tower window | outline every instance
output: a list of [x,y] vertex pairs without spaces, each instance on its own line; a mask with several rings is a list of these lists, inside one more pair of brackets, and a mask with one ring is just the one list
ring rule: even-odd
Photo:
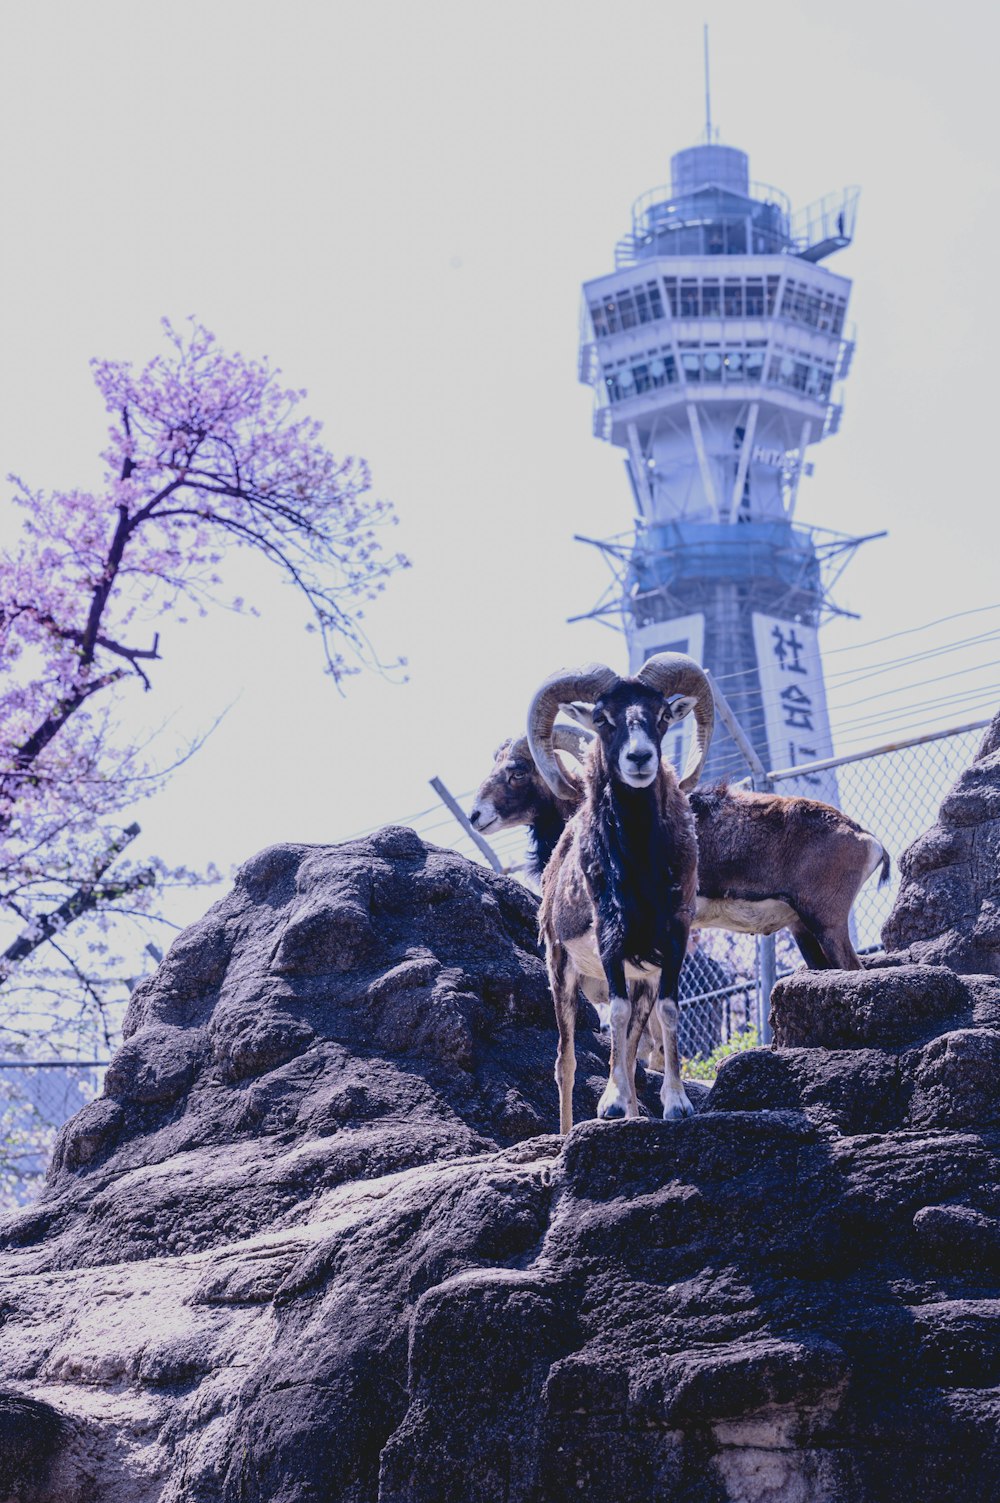
[[700,303],[698,282],[694,279],[682,279],[680,286],[680,317],[700,317]]
[[748,347],[745,361],[747,378],[752,381],[760,381],[762,378],[765,356],[764,348],[758,347],[752,348]]
[[724,284],[723,301],[723,308],[724,316],[739,318],[743,317],[744,302],[743,297],[743,286],[741,281],[737,279],[727,279]]
[[741,218],[727,222],[726,228],[727,254],[745,254],[747,247],[747,221]]
[[658,283],[653,280],[640,287],[620,289],[589,305],[589,309],[596,338],[606,337],[627,329],[664,318],[663,300]]
[[618,306],[620,325],[621,329],[627,329],[635,326],[638,320],[634,303],[631,293],[627,291],[621,291],[618,295]]
[[781,316],[790,320],[824,332],[839,334],[842,329],[846,308],[846,299],[831,292],[823,291],[788,277],[783,290],[780,308]]
[[648,282],[646,286],[634,289],[635,302],[640,322],[645,323],[661,319],[664,315],[663,304],[659,288],[656,282]]
[[614,367],[604,366],[604,379],[609,401],[613,403],[628,400],[653,388],[658,388],[677,383],[677,372],[675,358],[671,352],[655,349],[629,362],[620,362]]
[[768,383],[804,394],[815,401],[828,402],[833,382],[833,366],[828,362],[813,362],[804,353],[784,351],[779,349],[771,357],[768,369]]

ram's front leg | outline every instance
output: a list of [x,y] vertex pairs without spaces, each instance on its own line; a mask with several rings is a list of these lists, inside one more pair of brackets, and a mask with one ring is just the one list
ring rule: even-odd
[[664,961],[660,979],[659,994],[655,1009],[662,1035],[664,1061],[662,1086],[660,1093],[664,1120],[680,1119],[693,1113],[693,1108],[684,1088],[680,1072],[680,1060],[678,1042],[678,1006],[676,1001],[679,976],[686,948],[687,928],[676,924],[671,930],[662,947]]
[[639,1116],[634,1090],[634,1081],[631,1077],[628,1033],[631,1010],[624,968],[624,960],[617,957],[601,957],[608,984],[610,1008],[611,1053],[609,1081],[598,1103],[598,1117],[605,1119],[616,1119]]

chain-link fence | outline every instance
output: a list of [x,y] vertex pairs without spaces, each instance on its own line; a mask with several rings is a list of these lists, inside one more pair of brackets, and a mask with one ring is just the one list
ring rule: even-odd
[[[835,762],[840,807],[881,840],[894,861],[890,881],[880,889],[874,876],[862,887],[853,911],[856,947],[861,953],[881,947],[880,931],[892,908],[899,886],[899,856],[935,821],[941,800],[960,774],[971,763],[989,720],[970,726],[886,746]],[[802,773],[791,769],[775,780],[775,792],[784,792],[789,779]]]
[[684,1060],[704,1060],[754,1026],[756,985],[755,949],[752,937],[737,935],[726,931],[693,929],[679,983],[679,1047]]
[[[892,907],[899,885],[899,856],[935,820],[940,802],[961,771],[971,763],[988,719],[969,725],[885,745],[848,757],[779,770],[772,774],[747,766],[759,785],[769,783],[776,792],[818,796],[814,786],[821,780],[828,790],[831,770],[836,778],[839,807],[878,837],[893,858],[889,884],[880,888],[874,875],[863,887],[854,908],[854,943],[861,954],[880,948],[880,930]],[[773,970],[762,967],[762,951],[768,942],[747,935],[709,929],[693,932],[679,987],[681,1051],[691,1074],[712,1074],[719,1054],[764,1038],[769,974],[783,976],[802,963],[800,953],[786,930],[775,936]],[[425,810],[417,827],[425,839],[450,845],[480,862],[484,858],[468,831],[455,822],[444,805]],[[490,839],[496,865],[519,877],[525,872],[526,832],[514,827]],[[457,802],[467,808],[472,795],[462,795]]]
[[0,1061],[0,1209],[7,1211],[32,1201],[43,1180],[59,1128],[101,1089],[105,1062],[19,1061]]
[[[941,801],[960,773],[971,763],[988,720],[887,745],[847,757],[777,771],[767,776],[775,791],[809,795],[811,782],[822,772],[836,774],[839,807],[882,842],[892,858],[890,880],[881,888],[874,874],[860,891],[852,914],[853,940],[860,954],[881,948],[881,929],[892,908],[900,885],[899,856],[935,820]],[[708,997],[693,993],[687,997],[681,977],[681,1048],[695,1072],[721,1047],[725,1049],[737,1041],[754,1042],[764,1035],[764,1016],[768,1001],[762,982],[761,950],[764,943],[751,936],[703,930],[698,953],[690,961],[693,983],[698,984],[700,954],[725,955],[724,963],[742,985],[729,1012],[707,1013]],[[800,953],[786,931],[775,937],[774,975],[785,975],[802,963]]]

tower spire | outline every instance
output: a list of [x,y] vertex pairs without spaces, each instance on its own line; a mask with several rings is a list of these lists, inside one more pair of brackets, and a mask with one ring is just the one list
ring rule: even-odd
[[712,137],[711,103],[710,82],[709,31],[709,25],[705,23],[703,29],[704,67],[705,83],[706,143],[711,145]]

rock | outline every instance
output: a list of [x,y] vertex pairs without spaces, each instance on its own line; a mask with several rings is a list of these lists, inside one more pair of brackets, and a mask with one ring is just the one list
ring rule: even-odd
[[992,976],[958,976],[947,968],[905,964],[857,972],[795,972],[774,987],[771,1015],[777,1052],[750,1051],[726,1060],[707,1103],[710,1110],[779,1110],[804,1112],[815,1124],[845,1135],[901,1129],[987,1127],[1000,1123],[1000,982]]
[[910,1089],[907,1123],[915,1127],[936,1126],[964,1127],[1000,1123],[1000,1031],[989,1028],[970,1028],[951,1031],[906,1056],[904,1066]]
[[[849,1378],[849,1365],[843,1352],[834,1343],[816,1338],[793,1342],[768,1337],[756,1340],[742,1340],[727,1346],[683,1352],[665,1365],[653,1386],[654,1407],[663,1419],[673,1423],[711,1423],[742,1418],[749,1410],[757,1413],[793,1405],[800,1409],[827,1409],[832,1414],[838,1408]],[[643,1395],[648,1407],[650,1396],[648,1388]]]
[[218,1039],[216,1057],[229,1079],[240,1080],[270,1072],[306,1050],[316,1037],[313,1027],[294,1017],[276,1014],[260,1018],[241,1016]]
[[119,1103],[105,1096],[89,1103],[80,1110],[63,1129],[57,1142],[53,1162],[54,1171],[63,1168],[74,1170],[92,1162],[100,1154],[114,1146],[125,1120],[125,1112]]
[[[536,900],[515,884],[393,828],[337,848],[280,845],[246,863],[231,894],[177,941],[157,974],[132,997],[127,1040],[108,1073],[107,1094],[83,1108],[61,1134],[42,1201],[0,1225],[0,1499],[28,1503],[359,1503],[653,1503],[879,1503],[913,1494],[953,1503],[997,1497],[1000,1471],[1000,980],[987,969],[965,976],[900,953],[861,973],[797,973],[776,987],[772,1013],[780,1048],[729,1057],[712,1088],[687,1086],[697,1114],[677,1123],[657,1120],[657,1077],[637,1076],[648,1118],[611,1124],[592,1120],[608,1061],[592,1010],[580,1007],[575,1130],[558,1139],[552,1008],[535,936]],[[926,874],[962,843],[928,854]]]
[[724,1063],[707,1103],[712,1110],[779,1110],[803,1112],[818,1125],[846,1135],[883,1131],[902,1125],[905,1109],[897,1057],[883,1049],[810,1049],[750,1050],[730,1056]]
[[106,1073],[105,1093],[114,1100],[166,1105],[175,1101],[185,1093],[194,1078],[198,1055],[204,1043],[198,1032],[159,1025],[150,1025],[133,1032],[115,1056]]
[[959,1271],[963,1269],[980,1269],[994,1274],[1000,1271],[1000,1218],[988,1216],[970,1207],[960,1205],[924,1206],[914,1217],[913,1228],[922,1253],[931,1263],[948,1271]]
[[65,1429],[64,1423],[58,1411],[48,1404],[9,1392],[0,1392],[0,1491],[9,1503],[29,1503],[53,1481],[57,1469],[56,1460]]
[[972,766],[963,772],[941,805],[937,823],[899,858],[903,880],[893,909],[883,928],[882,938],[886,951],[907,951],[911,960],[950,966],[959,972],[1000,974],[1000,713],[985,733]]

